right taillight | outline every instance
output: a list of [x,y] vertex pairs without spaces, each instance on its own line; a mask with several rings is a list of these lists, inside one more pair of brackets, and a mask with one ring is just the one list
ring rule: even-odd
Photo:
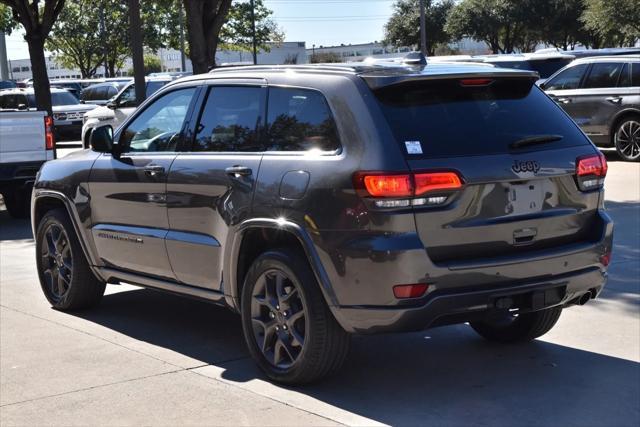
[[580,157],[576,161],[576,175],[579,188],[583,191],[588,191],[601,188],[604,183],[608,168],[606,159],[602,153],[598,153],[598,154]]
[[454,171],[429,171],[410,174],[406,173],[392,173],[370,172],[357,172],[354,176],[354,183],[356,188],[362,196],[373,200],[373,205],[378,208],[404,208],[412,206],[438,206],[446,203],[451,193],[462,188],[463,182],[459,174]]
[[55,143],[53,131],[53,118],[50,116],[44,116],[45,136],[45,144],[46,150],[53,150],[55,146]]

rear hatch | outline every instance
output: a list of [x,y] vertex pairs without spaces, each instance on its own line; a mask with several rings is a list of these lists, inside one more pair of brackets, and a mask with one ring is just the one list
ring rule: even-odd
[[[414,185],[418,188],[421,174],[452,172],[460,177],[461,185],[438,189],[414,195],[427,201],[412,202],[418,232],[432,262],[451,268],[505,262],[550,250],[598,240],[602,232],[598,210],[600,190],[606,167],[604,159],[577,127],[534,83],[535,75],[471,77],[401,81],[372,89],[415,178]],[[583,170],[579,177],[576,170],[579,162]]]

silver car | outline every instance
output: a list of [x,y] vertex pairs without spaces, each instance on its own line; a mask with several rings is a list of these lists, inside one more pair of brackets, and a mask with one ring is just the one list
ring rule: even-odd
[[620,157],[627,161],[640,161],[640,55],[623,56],[593,57],[578,59],[556,73],[547,80],[541,86],[573,119],[597,146],[615,147]]

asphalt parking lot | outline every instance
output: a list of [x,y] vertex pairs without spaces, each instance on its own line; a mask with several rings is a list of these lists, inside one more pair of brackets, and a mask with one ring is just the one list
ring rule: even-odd
[[244,349],[239,318],[223,308],[126,285],[109,285],[101,306],[89,312],[63,313],[50,309],[39,288],[34,261],[34,245],[28,221],[12,220],[0,209],[0,425],[333,425],[485,425],[640,426],[640,164],[619,162],[614,153],[608,153],[609,169],[606,185],[607,206],[616,223],[615,244],[609,282],[600,299],[583,307],[565,310],[556,328],[537,341],[524,345],[500,346],[484,342],[466,325],[444,327],[418,333],[354,338],[351,355],[340,374],[317,385],[293,389],[276,386],[264,380]]

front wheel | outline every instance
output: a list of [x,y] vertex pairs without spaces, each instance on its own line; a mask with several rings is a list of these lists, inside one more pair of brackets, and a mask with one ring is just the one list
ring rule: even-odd
[[71,222],[65,211],[61,209],[55,209],[47,213],[38,224],[36,236],[36,261],[41,287],[47,299],[54,308],[64,311],[91,307],[99,303],[104,293],[106,284],[98,279],[91,270],[83,252]]
[[558,306],[542,310],[523,314],[515,314],[508,312],[495,313],[486,320],[474,322],[470,322],[471,327],[481,336],[490,341],[501,342],[506,343],[531,341],[543,335],[553,328],[557,322],[562,311],[562,307]]
[[621,123],[616,127],[614,137],[614,145],[619,156],[626,161],[640,161],[640,117],[635,117],[634,116],[623,119]]
[[349,336],[334,319],[327,305],[306,259],[287,248],[264,253],[255,260],[247,274],[242,291],[241,309],[244,335],[250,354],[270,379],[284,384],[299,384],[308,383],[326,376],[340,368],[347,354],[349,346]]

